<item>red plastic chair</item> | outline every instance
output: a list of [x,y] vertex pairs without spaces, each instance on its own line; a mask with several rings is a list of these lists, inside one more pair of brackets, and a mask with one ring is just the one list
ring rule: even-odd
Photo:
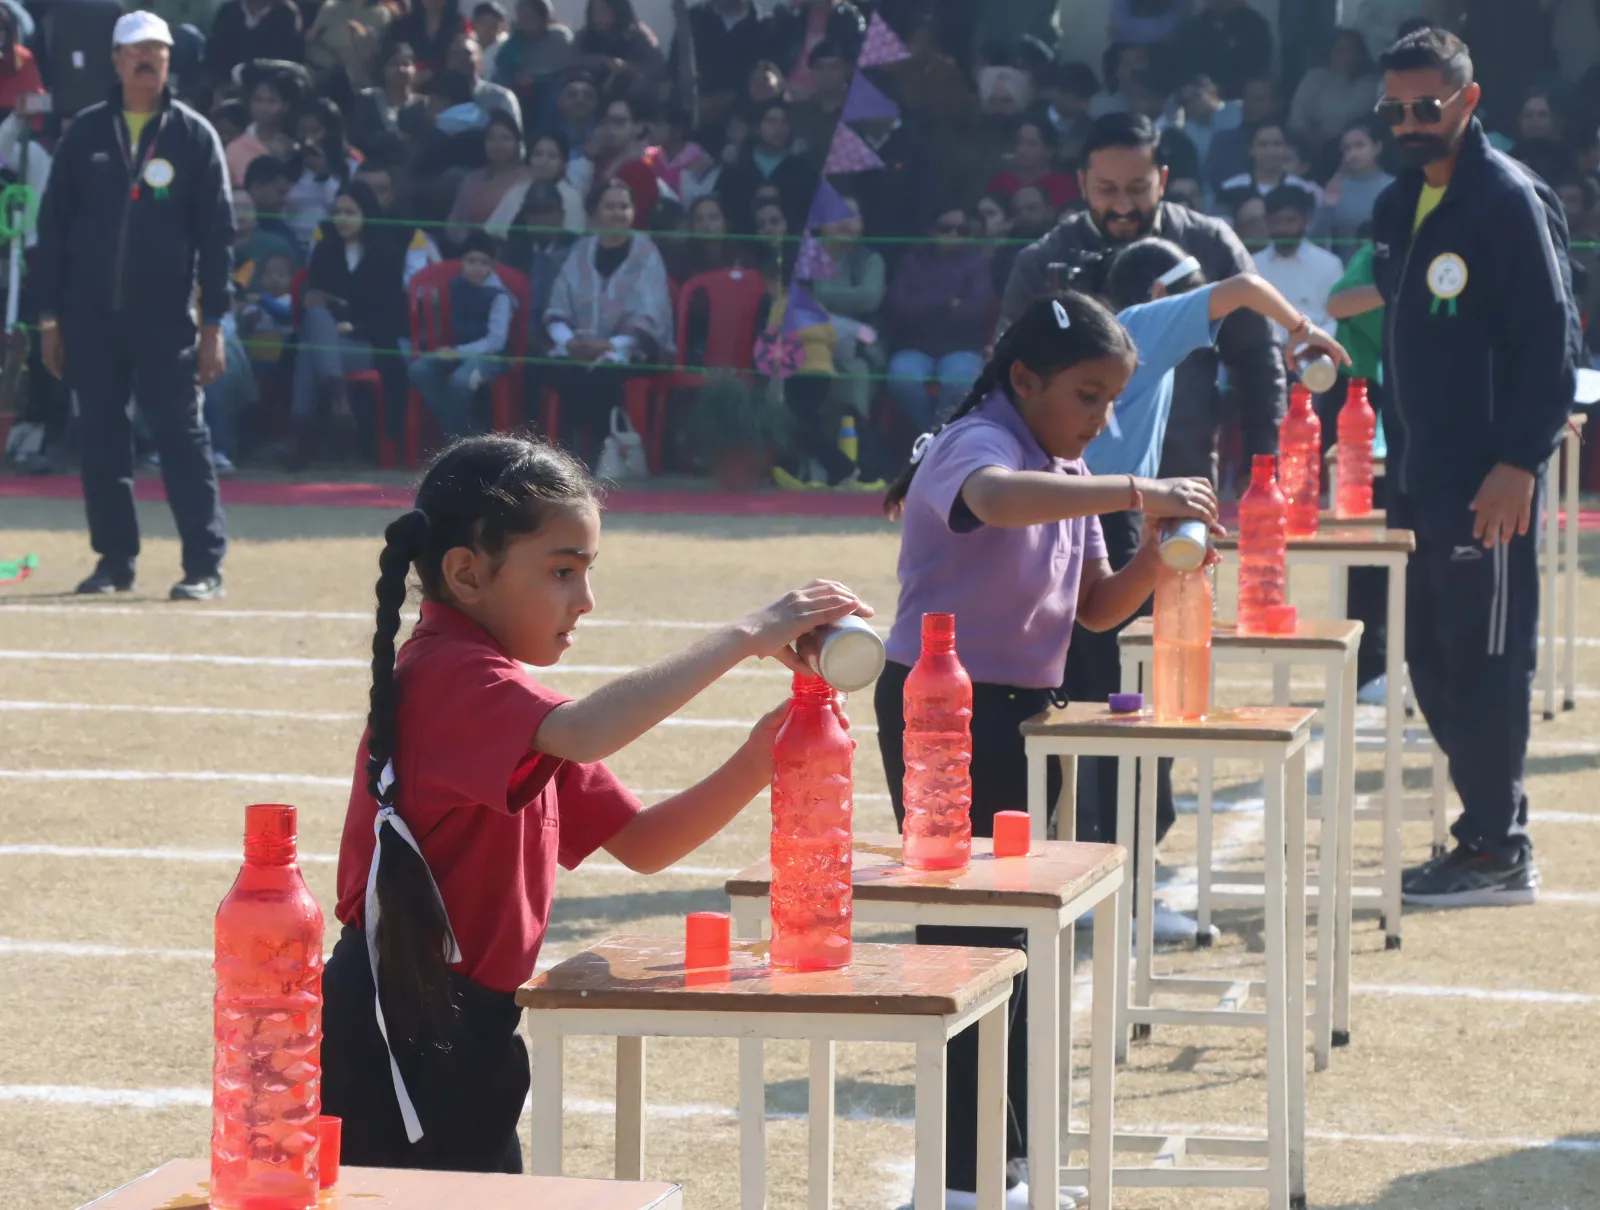
[[[374,370],[353,371],[346,375],[346,381],[350,386],[372,391],[374,403],[374,421],[376,433],[377,462],[380,469],[393,469],[397,464],[397,442],[388,435],[385,409],[386,403],[381,372]],[[291,281],[292,319],[296,330],[302,317],[302,298],[308,271],[303,268],[294,272]]]
[[[506,352],[513,360],[511,371],[496,378],[491,385],[492,428],[499,432],[510,432],[519,427],[517,417],[523,392],[523,358],[526,346],[527,317],[531,304],[531,288],[526,274],[497,262],[494,271],[516,300]],[[413,356],[447,346],[453,338],[450,325],[448,282],[460,272],[460,261],[452,259],[424,267],[413,277],[408,288],[408,296]],[[408,390],[405,430],[406,466],[415,470],[421,462],[426,409],[419,392]]]
[[751,369],[759,309],[766,292],[766,285],[761,275],[751,270],[727,269],[700,274],[686,281],[677,295],[676,312],[677,371],[673,377],[673,385],[679,387],[703,387],[708,379],[684,360],[689,338],[689,312],[696,299],[704,295],[708,305],[708,325],[703,368],[730,370]]

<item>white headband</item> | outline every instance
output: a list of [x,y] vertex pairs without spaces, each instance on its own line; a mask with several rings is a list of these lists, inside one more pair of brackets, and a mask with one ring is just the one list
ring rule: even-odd
[[1155,280],[1160,284],[1168,287],[1201,270],[1201,265],[1195,257],[1191,255],[1185,258]]

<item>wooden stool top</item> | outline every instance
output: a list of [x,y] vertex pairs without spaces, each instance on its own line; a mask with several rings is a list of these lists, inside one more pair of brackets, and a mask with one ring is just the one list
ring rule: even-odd
[[1332,508],[1319,510],[1319,528],[1387,528],[1387,509],[1375,508],[1365,516],[1353,518],[1340,518]]
[[[324,1191],[319,1205],[328,1209],[370,1207],[374,1210],[505,1210],[532,1206],[542,1210],[682,1210],[681,1191],[677,1185],[663,1182],[633,1182],[434,1171],[341,1167],[337,1188]],[[89,1204],[96,1210],[201,1210],[210,1205],[205,1183],[209,1180],[209,1165],[199,1160],[175,1160]]]
[[[1321,552],[1378,553],[1412,553],[1415,549],[1415,534],[1410,530],[1382,528],[1339,522],[1333,527],[1321,529],[1317,534],[1307,537],[1290,537],[1286,543],[1289,553],[1311,551]],[[1216,550],[1229,553],[1238,552],[1238,532],[1231,532],[1226,536],[1215,539]]]
[[1101,738],[1138,738],[1154,740],[1215,740],[1219,742],[1291,742],[1303,733],[1308,733],[1316,710],[1302,707],[1246,707],[1213,711],[1204,721],[1189,723],[1157,722],[1151,709],[1135,713],[1112,713],[1106,703],[1072,703],[1063,708],[1051,708],[1021,723],[1020,730],[1024,736]]
[[[1279,635],[1241,635],[1235,624],[1213,624],[1212,645],[1217,648],[1267,646],[1288,651],[1330,651],[1347,650],[1358,646],[1363,628],[1361,621],[1307,618],[1298,620],[1295,633]],[[1118,636],[1123,646],[1146,648],[1153,647],[1153,620],[1146,617],[1134,619]]]
[[[964,870],[922,871],[903,866],[900,836],[888,834],[857,836],[853,847],[852,889],[857,900],[962,905],[1006,905],[1059,909],[1127,863],[1127,852],[1117,845],[1033,840],[1027,857],[994,858],[991,839],[973,837],[973,862]],[[771,863],[763,859],[726,881],[726,891],[730,896],[765,897],[770,893]]]
[[731,967],[686,973],[684,938],[624,936],[608,938],[535,977],[516,992],[517,1004],[534,1010],[583,1008],[624,1010],[948,1016],[958,1014],[1025,969],[1026,959],[1021,950],[854,943],[852,965],[838,970],[806,972],[775,970],[769,964],[770,942],[735,939],[731,945]]

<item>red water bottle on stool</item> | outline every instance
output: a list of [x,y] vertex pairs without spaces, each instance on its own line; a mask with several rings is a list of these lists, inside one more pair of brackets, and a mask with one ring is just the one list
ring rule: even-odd
[[1275,477],[1275,458],[1270,455],[1254,455],[1251,483],[1239,504],[1239,576],[1238,629],[1241,634],[1274,634],[1273,612],[1285,606],[1287,594],[1286,552],[1287,528],[1287,504]]
[[1312,404],[1311,392],[1305,385],[1297,384],[1291,387],[1289,408],[1280,427],[1279,477],[1287,505],[1287,524],[1289,537],[1309,537],[1318,533],[1321,478],[1321,424]]
[[922,615],[922,651],[904,686],[903,862],[909,867],[926,870],[961,869],[971,864],[971,745],[972,687],[970,677],[956,656],[954,614],[930,613]]
[[821,676],[794,675],[791,706],[775,740],[772,805],[770,913],[772,922],[771,965],[785,969],[820,970],[847,966],[851,960],[853,805],[852,759],[855,745],[839,720],[834,704],[835,691]]
[[1337,518],[1358,518],[1370,515],[1373,510],[1373,448],[1376,432],[1376,416],[1369,401],[1367,381],[1353,378],[1349,383],[1346,400],[1339,414],[1337,426],[1338,441],[1337,454],[1338,481],[1334,505]]
[[213,1210],[310,1210],[319,1202],[320,1064],[324,919],[296,864],[296,808],[277,804],[246,807],[245,862],[215,917],[215,959],[213,1117],[209,1203]]

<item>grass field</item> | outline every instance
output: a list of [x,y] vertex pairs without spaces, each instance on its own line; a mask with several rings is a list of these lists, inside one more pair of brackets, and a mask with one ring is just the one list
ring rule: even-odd
[[[305,875],[330,913],[336,850],[364,706],[376,558],[386,514],[367,510],[235,508],[226,601],[215,607],[167,604],[178,556],[165,506],[140,506],[147,536],[140,593],[101,603],[65,596],[91,565],[79,503],[0,500],[0,558],[36,551],[43,565],[35,579],[0,591],[0,1131],[0,1209],[66,1210],[173,1156],[204,1156],[209,1120],[211,915],[238,867],[244,803],[297,803]],[[1593,741],[1594,695],[1581,691],[1578,711],[1535,724],[1530,793],[1546,896],[1533,908],[1407,915],[1404,950],[1386,953],[1372,916],[1355,927],[1354,1043],[1309,1082],[1309,1202],[1326,1210],[1591,1210],[1600,1205],[1600,1097],[1593,1091],[1600,996],[1600,745]],[[668,653],[707,625],[735,617],[816,574],[840,578],[892,615],[896,533],[876,521],[609,517],[595,583],[600,606],[551,683],[580,695],[614,669]],[[544,958],[556,960],[613,931],[679,933],[685,911],[725,907],[722,879],[763,852],[768,827],[764,798],[678,868],[651,878],[631,875],[603,854],[562,879]],[[661,1040],[650,1047],[648,1174],[683,1182],[695,1210],[736,1207],[736,1061],[733,1043]],[[1118,1123],[1135,1129],[1188,1123],[1253,1131],[1265,1102],[1264,1045],[1254,1032],[1159,1029],[1119,1076]],[[846,1044],[839,1049],[837,1199],[843,1210],[892,1210],[910,1191],[911,1048]],[[787,686],[775,669],[750,666],[727,678],[611,763],[647,800],[689,784],[720,761]],[[784,1210],[804,1204],[805,1056],[798,1046],[771,1045],[767,1062],[771,1206]],[[609,1174],[612,1045],[582,1040],[569,1045],[567,1169],[575,1175]],[[867,694],[851,705],[861,742],[856,771],[858,828],[892,829]],[[1172,955],[1169,966],[1249,972],[1260,956],[1257,920],[1236,912],[1212,952]],[[1118,1205],[1206,1210],[1264,1205],[1259,1193],[1126,1191]],[[1242,863],[1260,854],[1258,813],[1223,814],[1219,841]],[[1182,819],[1160,854],[1176,903],[1193,850],[1193,819]],[[1221,691],[1225,702],[1267,701],[1266,670],[1230,669]],[[1600,610],[1600,537],[1585,535],[1584,606]],[[1580,685],[1600,686],[1600,649],[1579,651]],[[1358,827],[1358,864],[1376,860],[1377,828]],[[1362,756],[1358,791],[1378,789],[1379,756]],[[1319,605],[1320,577],[1295,584],[1302,610]],[[1248,798],[1247,774],[1222,767],[1219,781]],[[1414,825],[1407,854],[1426,855],[1426,828]],[[863,928],[862,935],[905,940],[907,933]]]

